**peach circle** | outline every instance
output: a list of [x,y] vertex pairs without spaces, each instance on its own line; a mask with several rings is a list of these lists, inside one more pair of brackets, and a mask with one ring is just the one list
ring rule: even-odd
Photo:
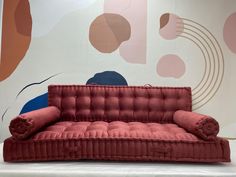
[[161,57],[157,64],[157,71],[158,75],[159,75],[163,77],[168,77],[179,78],[184,75],[185,71],[185,64],[183,60],[179,57],[178,56],[173,54],[168,54],[170,55],[166,55],[162,57]]
[[225,42],[230,50],[234,53],[236,53],[236,12],[232,14],[227,18],[227,20],[225,21],[223,33],[224,39]]

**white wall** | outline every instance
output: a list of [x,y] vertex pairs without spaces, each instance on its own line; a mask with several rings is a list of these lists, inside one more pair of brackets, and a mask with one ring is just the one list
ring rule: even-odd
[[[220,135],[227,137],[236,137],[236,132],[235,128],[236,124],[234,106],[236,103],[236,86],[235,78],[236,54],[230,50],[225,41],[223,35],[225,22],[230,15],[236,12],[236,5],[235,0],[149,0],[147,4],[147,10],[143,9],[138,4],[146,3],[141,0],[126,1],[112,0],[104,1],[66,0],[50,0],[46,1],[34,0],[30,0],[30,11],[33,23],[32,27],[31,40],[29,47],[25,52],[25,54],[16,68],[8,77],[0,82],[0,115],[4,117],[1,123],[1,142],[10,135],[8,128],[9,123],[12,118],[19,114],[25,104],[32,99],[47,92],[47,85],[56,83],[75,84],[85,84],[89,78],[93,77],[96,73],[100,73],[104,71],[114,71],[122,75],[128,83],[128,85],[141,85],[148,84],[160,86],[190,86],[194,88],[204,76],[204,71],[205,67],[203,54],[200,48],[192,41],[183,37],[177,37],[171,40],[167,40],[159,32],[161,16],[165,13],[170,13],[195,22],[194,29],[191,33],[198,38],[190,38],[204,41],[199,35],[200,31],[195,28],[205,27],[205,32],[209,31],[219,44],[218,52],[222,49],[223,53],[224,68],[221,62],[215,63],[215,67],[219,69],[219,76],[211,70],[210,75],[218,81],[222,72],[224,72],[222,82],[217,81],[215,85],[220,86],[214,95],[213,93],[216,89],[212,84],[208,95],[205,95],[203,100],[194,107],[196,112],[207,114],[212,116],[219,121],[221,128]],[[123,16],[129,23],[131,27],[131,36],[128,41],[124,41],[121,45],[126,45],[135,36],[132,36],[137,30],[143,38],[129,45],[139,45],[140,42],[145,43],[146,49],[146,54],[145,63],[139,63],[138,61],[130,62],[122,56],[119,48],[111,53],[103,53],[94,48],[89,39],[89,32],[90,26],[96,17],[104,13],[105,10]],[[182,60],[185,65],[185,69],[183,73],[180,77],[163,77],[156,69],[159,61],[164,56],[170,54],[176,55]],[[143,26],[137,23],[138,19],[131,15],[136,11],[143,13],[147,12],[147,18],[143,20]],[[27,88],[18,96],[17,95],[21,89],[30,84],[40,82],[49,77],[59,73],[60,74],[40,84],[33,85]],[[215,47],[208,42],[205,45],[209,51]],[[118,2],[121,3],[116,7],[112,5]],[[216,56],[212,58],[211,62],[213,63]],[[171,69],[173,63],[168,63]],[[146,32],[143,36],[141,29]],[[135,50],[127,53],[135,53]],[[185,30],[189,26],[184,26]],[[207,85],[203,88],[207,89]]]

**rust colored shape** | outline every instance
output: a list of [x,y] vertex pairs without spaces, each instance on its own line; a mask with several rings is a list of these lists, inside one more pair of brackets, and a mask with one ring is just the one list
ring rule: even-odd
[[31,36],[32,22],[32,20],[30,12],[30,5],[28,0],[21,0],[20,3],[19,2],[15,11],[15,18],[16,28],[18,32],[22,34],[27,36]]
[[28,0],[5,0],[4,3],[3,9],[2,32],[2,46],[1,50],[0,69],[0,81],[4,80],[12,74],[18,65],[25,55],[29,47],[31,39],[32,24],[32,20],[30,12],[30,6]]
[[92,45],[99,51],[103,53],[110,53],[114,51],[119,47],[122,42],[127,40],[130,38],[131,30],[129,22],[123,17],[121,15],[108,13],[104,13],[96,18],[92,23],[90,26],[89,37],[89,39]]
[[166,13],[162,15],[160,19],[160,30],[162,28],[168,23],[170,14],[168,13]]

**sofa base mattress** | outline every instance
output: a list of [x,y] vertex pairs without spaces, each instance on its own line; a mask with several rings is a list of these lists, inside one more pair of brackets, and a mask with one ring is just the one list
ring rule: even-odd
[[36,140],[18,141],[13,138],[10,138],[4,141],[4,160],[9,162],[26,161],[44,161],[67,160],[82,160],[86,159],[93,160],[107,160],[142,161],[174,161],[197,162],[230,162],[230,150],[228,141],[220,138],[218,138],[214,141],[197,141],[193,142],[183,141],[174,141],[139,139],[70,139]]

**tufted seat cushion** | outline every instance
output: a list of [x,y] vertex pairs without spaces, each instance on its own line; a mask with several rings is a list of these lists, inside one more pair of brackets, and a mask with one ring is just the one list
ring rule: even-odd
[[4,161],[10,162],[29,161],[79,160],[87,159],[90,160],[121,160],[144,161],[177,161],[200,162],[230,162],[230,153],[229,142],[222,138],[216,136],[218,132],[218,124],[211,118],[198,114],[192,113],[192,103],[191,88],[187,87],[153,87],[131,86],[103,86],[81,85],[52,85],[48,87],[48,108],[30,112],[19,116],[11,122],[10,129],[13,136],[5,140],[3,151]]
[[166,124],[152,123],[130,122],[114,121],[109,123],[102,121],[88,122],[84,122],[62,121],[64,122],[59,122],[46,128],[45,130],[38,133],[33,137],[34,140],[57,139],[67,139],[90,138],[104,138],[139,139],[177,140],[197,141],[198,139],[196,136],[187,132],[182,128],[175,124]]
[[182,128],[175,124],[143,123],[139,122],[128,122],[116,121],[110,122],[98,121],[90,122],[86,121],[82,122],[62,121],[48,127],[25,141],[20,141],[12,137],[6,140],[5,139],[4,154],[4,159],[7,161],[39,161],[62,160],[81,160],[85,159],[112,160],[153,161],[179,161],[202,162],[207,162],[230,161],[230,154],[228,141],[217,137],[214,141],[205,141],[187,132]]

